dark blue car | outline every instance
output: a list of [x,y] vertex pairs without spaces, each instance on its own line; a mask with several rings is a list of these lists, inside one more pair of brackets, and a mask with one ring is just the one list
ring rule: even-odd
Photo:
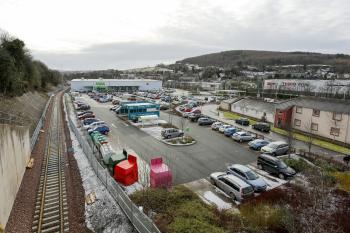
[[230,128],[225,129],[224,134],[225,136],[230,137],[239,130],[237,130],[237,129],[233,127],[228,127]]
[[270,142],[266,140],[260,139],[256,139],[252,141],[248,143],[248,144],[250,148],[255,150],[259,150],[263,147],[269,144]]
[[86,118],[85,120],[84,118],[83,124],[86,125],[90,125],[91,123],[99,121],[98,119],[94,118]]
[[88,130],[88,133],[91,134],[92,132],[96,131],[102,134],[106,135],[108,134],[110,130],[108,126],[102,125],[100,126],[98,126],[92,129]]

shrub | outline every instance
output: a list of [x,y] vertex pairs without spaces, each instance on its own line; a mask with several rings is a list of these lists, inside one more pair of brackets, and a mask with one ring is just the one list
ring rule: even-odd
[[203,222],[207,222],[212,224],[216,224],[217,221],[218,223],[218,219],[214,214],[214,213],[211,208],[207,205],[199,201],[188,201],[178,206],[174,206],[174,210],[170,209],[170,212],[175,216],[177,216],[185,218],[193,218],[199,220]]
[[207,222],[204,222],[200,220],[192,218],[188,218],[178,217],[169,225],[169,232],[174,233],[222,233],[226,232],[222,229],[211,224]]
[[289,223],[292,216],[290,212],[287,208],[281,207],[277,205],[274,206],[266,204],[255,204],[255,205],[247,203],[240,208],[241,214],[246,223],[244,225],[248,226],[250,232],[264,232],[268,230],[279,229],[284,229],[287,227],[285,222]]
[[350,172],[335,172],[331,175],[335,177],[336,181],[339,185],[340,189],[350,192]]
[[302,172],[311,167],[304,159],[290,159],[288,158],[283,161],[288,165],[288,166],[292,168],[297,172]]

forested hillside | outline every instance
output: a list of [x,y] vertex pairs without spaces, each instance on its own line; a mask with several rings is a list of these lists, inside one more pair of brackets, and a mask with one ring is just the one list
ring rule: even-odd
[[60,83],[62,79],[60,73],[57,71],[51,70],[42,62],[34,60],[26,47],[24,42],[19,39],[11,37],[5,34],[2,34],[0,40],[0,95],[5,96],[17,96],[32,90],[45,90],[49,84],[56,85]]
[[178,62],[186,63],[197,64],[201,66],[219,66],[223,67],[240,66],[252,65],[260,67],[271,65],[282,65],[301,64],[305,65],[312,64],[324,64],[331,65],[335,66],[336,70],[341,73],[344,72],[350,72],[350,56],[342,54],[327,54],[304,52],[278,52],[266,51],[244,50],[233,50],[231,51],[227,51],[198,56],[196,57],[187,58]]

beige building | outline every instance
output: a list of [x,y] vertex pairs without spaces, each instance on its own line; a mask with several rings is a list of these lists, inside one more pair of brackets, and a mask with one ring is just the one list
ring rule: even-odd
[[350,144],[350,102],[335,100],[315,98],[299,98],[285,103],[289,108],[291,113],[290,124],[292,128],[306,133],[310,133],[318,136],[338,141],[343,143]]

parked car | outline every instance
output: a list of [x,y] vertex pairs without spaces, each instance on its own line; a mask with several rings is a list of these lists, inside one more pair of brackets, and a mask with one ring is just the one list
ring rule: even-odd
[[78,110],[89,110],[90,108],[90,106],[85,104],[83,104],[79,106],[75,109]]
[[182,137],[184,134],[181,130],[174,128],[166,128],[161,131],[161,136],[166,139],[174,138],[178,137]]
[[237,132],[235,133],[231,136],[233,140],[234,139],[236,141],[240,142],[249,141],[253,140],[253,136],[250,134],[246,132],[242,131],[241,132]]
[[108,126],[104,125],[99,125],[101,126],[95,126],[97,127],[88,130],[89,135],[90,134],[96,131],[96,132],[100,132],[99,133],[107,135],[108,134],[110,130]]
[[224,133],[225,129],[227,129],[233,126],[226,124],[225,124],[221,126],[218,131],[221,133]]
[[115,111],[115,108],[116,110],[119,106],[120,105],[115,105],[113,106],[108,110]]
[[232,126],[230,127],[225,129],[224,134],[226,136],[231,137],[234,133],[238,132],[238,129]]
[[77,112],[77,116],[79,116],[83,115],[87,113],[93,113],[93,111],[89,110],[85,110],[87,111],[83,111]]
[[262,122],[258,122],[254,124],[253,123],[252,128],[258,130],[262,132],[270,132],[270,124],[268,123]]
[[249,126],[250,123],[248,119],[246,118],[239,118],[235,120],[235,123],[245,126]]
[[87,113],[85,114],[84,114],[80,116],[78,116],[79,121],[80,120],[83,120],[87,118],[93,118],[96,116],[92,113]]
[[296,174],[295,170],[294,170],[286,165],[283,161],[277,158],[267,154],[262,154],[258,156],[257,162],[258,168],[272,174],[276,175],[281,179],[286,179],[292,177]]
[[261,150],[261,148],[269,144],[270,142],[266,140],[260,139],[256,139],[254,140],[249,142],[248,144],[251,149],[257,150]]
[[270,154],[274,156],[278,156],[286,154],[289,150],[289,146],[286,142],[280,141],[275,141],[277,142],[272,142],[265,146],[261,148],[261,152]]
[[179,106],[179,110],[182,111],[186,110],[185,109],[185,106]]
[[210,179],[211,183],[219,188],[228,195],[234,200],[240,201],[240,202],[250,197],[254,197],[254,190],[252,186],[243,180],[231,174],[227,174],[223,172],[215,172],[210,175]]
[[206,117],[202,117],[198,119],[198,125],[202,126],[203,125],[212,125],[215,121],[214,119]]
[[224,124],[221,122],[214,122],[211,126],[212,130],[219,130],[219,128]]
[[267,186],[267,184],[265,180],[260,177],[253,171],[248,167],[243,165],[238,164],[234,164],[232,165],[227,167],[227,173],[230,174],[234,175],[238,177],[243,180],[249,184],[253,187],[255,192],[261,192],[266,190]]
[[197,120],[202,117],[202,115],[199,111],[199,113],[191,113],[188,115],[188,119],[189,119],[193,122],[199,121]]
[[98,120],[100,119],[92,118],[85,118],[83,121],[83,125],[88,125],[94,122],[100,121]]
[[89,129],[95,128],[95,127],[103,125],[105,125],[107,124],[103,121],[96,121],[98,122],[94,122],[88,125],[84,125],[84,128],[88,130]]

